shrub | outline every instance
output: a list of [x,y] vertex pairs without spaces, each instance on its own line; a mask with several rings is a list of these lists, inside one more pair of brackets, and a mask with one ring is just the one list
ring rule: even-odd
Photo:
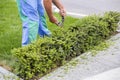
[[19,76],[26,80],[35,79],[40,77],[48,73],[59,66],[63,65],[64,62],[67,61],[71,60],[72,58],[77,56],[90,49],[94,46],[99,44],[102,40],[103,41],[108,38],[114,33],[117,27],[117,24],[120,20],[120,13],[114,12],[108,12],[103,15],[104,16],[99,16],[93,15],[95,16],[89,16],[81,19],[77,21],[74,25],[69,27],[67,30],[61,29],[54,31],[52,36],[48,38],[39,39],[38,41],[27,46],[21,48],[15,49],[12,51],[17,60],[15,68]]

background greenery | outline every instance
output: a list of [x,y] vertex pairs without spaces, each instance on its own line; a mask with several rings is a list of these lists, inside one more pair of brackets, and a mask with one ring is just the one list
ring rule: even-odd
[[18,13],[15,2],[12,0],[1,0],[0,5],[0,65],[6,67],[8,66],[5,66],[6,64],[11,65],[13,64],[14,59],[11,55],[11,51],[10,53],[11,49],[15,48],[14,47],[18,48],[16,47],[20,47],[21,41],[21,23],[19,19]]
[[[10,66],[13,65],[14,65],[14,60],[15,62],[13,55],[12,57],[11,49],[21,47],[21,43],[22,29],[22,25],[19,15],[17,8],[17,6],[15,0],[1,0],[0,5],[0,66],[4,66],[5,68],[10,69]],[[77,19],[69,17],[66,17],[64,27],[65,25],[64,29],[66,29],[77,20]],[[48,21],[48,20],[47,18],[47,22],[49,26],[47,27],[52,31],[57,30],[62,29],[53,24]],[[61,17],[57,14],[55,14],[58,19],[61,20]]]

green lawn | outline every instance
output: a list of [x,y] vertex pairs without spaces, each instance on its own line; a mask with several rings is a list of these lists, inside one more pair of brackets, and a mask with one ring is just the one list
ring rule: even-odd
[[15,2],[12,0],[1,0],[0,5],[0,65],[3,66],[5,65],[6,67],[6,64],[10,66],[11,65],[13,64],[14,58],[10,55],[12,55],[11,53],[11,49],[13,49],[15,47],[20,47],[21,41],[21,29],[20,25],[21,27],[21,22],[20,22],[18,13]]
[[[14,65],[14,57],[12,57],[11,49],[12,50],[14,48],[21,47],[21,38],[22,34],[21,36],[22,29],[21,25],[22,25],[20,20],[18,12],[16,2],[15,4],[15,0],[1,0],[0,5],[0,66],[9,67],[12,65]],[[51,23],[47,20],[49,28],[51,31],[59,29],[67,29],[68,27],[69,26],[78,20],[78,19],[73,18],[69,17],[66,17],[65,20],[65,24],[63,24],[67,27],[61,28],[60,28],[55,25]],[[60,16],[57,14],[55,14],[59,19],[60,21]]]

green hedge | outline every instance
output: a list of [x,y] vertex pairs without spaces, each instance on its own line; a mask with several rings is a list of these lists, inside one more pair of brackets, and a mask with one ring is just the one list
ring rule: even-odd
[[75,24],[71,26],[66,30],[63,29],[65,28],[61,28],[58,30],[54,31],[52,36],[48,38],[39,39],[38,41],[29,45],[28,46],[12,50],[12,52],[16,58],[17,59],[15,69],[20,77],[26,80],[34,79],[39,78],[44,75],[48,73],[58,67],[62,65],[63,65],[64,62],[67,61],[71,60],[72,58],[77,56],[83,53],[88,50],[90,50],[93,46],[97,45],[101,42],[108,38],[113,34],[114,34],[118,25],[117,24],[120,20],[120,13],[116,12],[108,12],[101,16],[96,16],[96,15],[85,17],[81,19],[78,20]]

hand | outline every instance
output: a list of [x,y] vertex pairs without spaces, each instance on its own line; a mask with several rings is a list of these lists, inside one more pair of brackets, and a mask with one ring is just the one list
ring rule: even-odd
[[59,23],[58,22],[57,18],[54,16],[50,17],[49,16],[49,21],[55,24]]
[[66,12],[65,9],[61,9],[59,12],[61,16],[66,16]]

